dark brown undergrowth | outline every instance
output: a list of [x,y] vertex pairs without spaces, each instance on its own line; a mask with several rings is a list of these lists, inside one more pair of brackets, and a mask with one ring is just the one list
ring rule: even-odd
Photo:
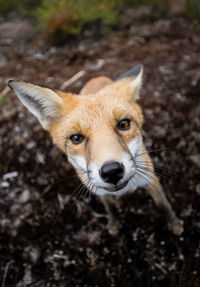
[[7,79],[17,77],[53,88],[59,88],[65,80],[81,70],[85,70],[87,74],[67,90],[77,92],[88,79],[96,75],[104,74],[114,78],[140,61],[144,64],[144,81],[140,103],[143,108],[145,117],[144,132],[145,142],[149,150],[161,149],[151,153],[154,162],[168,197],[179,217],[184,220],[185,230],[182,236],[176,237],[169,232],[151,200],[143,190],[139,190],[135,193],[119,198],[119,210],[122,227],[116,236],[108,235],[105,212],[97,197],[91,196],[85,191],[80,194],[80,183],[66,158],[53,144],[47,132],[43,131],[35,118],[27,112],[10,91],[6,102],[0,104],[0,271],[1,287],[27,286],[86,287],[92,286],[149,287],[200,287],[199,261],[200,257],[200,211],[200,119],[200,60],[199,56],[200,44],[200,26],[180,18],[175,20],[161,20],[150,24],[131,25],[128,30],[115,33],[99,41],[82,42],[75,46],[61,48],[38,46],[37,42],[20,44],[16,42],[12,45],[5,41],[0,47],[1,58],[0,81],[0,90],[4,90]]

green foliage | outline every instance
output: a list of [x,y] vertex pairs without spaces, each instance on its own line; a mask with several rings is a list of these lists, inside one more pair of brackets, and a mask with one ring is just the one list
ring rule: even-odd
[[3,95],[2,97],[0,93],[0,106],[6,102],[6,99]]
[[186,4],[185,7],[187,12],[189,16],[195,19],[200,20],[200,1],[198,0],[186,0]]
[[124,4],[132,6],[138,6],[145,5],[149,5],[155,2],[156,1],[160,1],[158,0],[124,0],[124,2],[123,0]]
[[86,23],[94,21],[99,20],[101,21],[103,25],[107,25],[115,23],[117,18],[117,10],[120,5],[123,1],[121,0],[79,0],[75,1],[71,0],[43,0],[41,6],[37,9],[35,14],[38,21],[39,25],[43,27],[50,33],[58,33],[58,29],[61,34],[78,34]]
[[[39,29],[43,29],[45,33],[48,37],[51,36],[59,38],[65,37],[72,34],[79,34],[85,27],[88,23],[92,23],[94,21],[99,21],[103,29],[117,22],[117,16],[120,8],[124,6],[128,7],[131,6],[133,7],[143,5],[149,5],[154,4],[154,6],[158,11],[163,12],[168,11],[169,6],[173,4],[179,3],[180,0],[107,0],[0,0],[0,16],[10,11],[16,11],[23,15],[33,16],[36,20]],[[192,18],[200,20],[200,0],[183,0],[185,2],[184,11]]]
[[0,15],[3,15],[10,11],[16,11],[23,15],[26,14],[30,13],[30,11],[31,11],[37,7],[41,4],[42,0],[0,0]]

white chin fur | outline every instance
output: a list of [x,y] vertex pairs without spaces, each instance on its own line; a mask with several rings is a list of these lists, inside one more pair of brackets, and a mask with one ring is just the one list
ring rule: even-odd
[[136,177],[138,178],[134,178],[123,188],[122,189],[115,192],[110,192],[105,189],[101,188],[96,188],[91,192],[99,196],[107,195],[120,196],[128,192],[130,192],[134,190],[138,187],[142,187],[143,188],[148,185],[150,184],[150,180],[148,176],[147,175],[145,180],[144,181],[144,177],[140,180],[139,176]]
[[100,188],[94,189],[93,193],[99,196],[110,195],[116,196],[120,196],[130,191],[135,189],[136,186],[133,183],[129,182],[126,187],[125,187],[122,189],[115,192],[110,192],[102,188]]
[[[133,190],[138,187],[144,187],[150,184],[152,180],[151,181],[151,177],[147,174],[147,175],[142,174],[140,177],[140,174],[136,172],[135,176],[131,179],[127,185],[123,188],[122,189],[115,192],[110,192],[103,188],[97,188],[92,191],[95,194],[100,196],[107,195],[120,196],[124,194]],[[133,139],[133,140],[128,146],[133,158],[142,153],[142,137],[140,137]],[[123,163],[127,163],[123,165],[125,165],[126,169],[130,169],[129,168],[130,161],[124,160]]]
[[[124,180],[125,181],[131,177],[134,173],[134,166],[133,168],[134,163],[131,160],[130,154],[126,152],[122,152],[120,156],[121,157],[114,158],[111,160],[116,161],[114,160],[119,161],[125,166],[125,173],[123,181]],[[95,186],[101,186],[105,185],[105,183],[100,176],[99,173],[100,166],[98,166],[95,162],[91,162],[89,168],[91,171],[90,177],[92,178],[92,184]],[[138,138],[134,138],[129,144],[128,147],[131,154],[133,158],[139,154],[142,153],[142,137],[136,137]],[[129,191],[134,187],[130,182],[127,186],[120,190],[115,192],[110,192],[106,190],[103,188],[98,188],[93,192],[96,194],[101,196],[102,195],[108,194],[119,195],[123,194]]]

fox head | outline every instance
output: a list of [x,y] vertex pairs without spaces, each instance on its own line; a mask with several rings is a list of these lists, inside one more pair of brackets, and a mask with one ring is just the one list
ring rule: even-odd
[[142,137],[141,130],[143,119],[141,109],[136,102],[139,96],[142,80],[143,69],[140,64],[133,69],[119,78],[115,82],[107,78],[106,85],[99,86],[101,78],[93,79],[93,84],[86,84],[80,95],[52,91],[52,90],[19,80],[10,80],[8,84],[14,91],[23,104],[37,117],[43,128],[49,131],[55,144],[67,155],[70,162],[76,170],[83,183],[93,192],[99,195],[104,195],[110,193],[119,195],[128,191],[138,184],[134,176],[136,171],[135,162],[135,157],[142,152]]

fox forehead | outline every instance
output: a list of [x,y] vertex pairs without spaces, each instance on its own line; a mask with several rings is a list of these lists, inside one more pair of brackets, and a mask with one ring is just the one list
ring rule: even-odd
[[112,93],[99,93],[92,95],[76,96],[71,98],[71,102],[69,105],[69,99],[65,102],[62,108],[62,116],[60,120],[52,125],[50,132],[56,144],[58,144],[60,148],[65,150],[65,144],[66,138],[68,138],[73,134],[80,133],[87,137],[91,137],[98,132],[98,134],[107,133],[111,130],[116,126],[116,122],[124,118],[128,118],[134,121],[141,127],[142,123],[142,116],[141,109],[138,104],[134,102],[130,104],[130,103],[123,99],[123,96],[117,96]]

